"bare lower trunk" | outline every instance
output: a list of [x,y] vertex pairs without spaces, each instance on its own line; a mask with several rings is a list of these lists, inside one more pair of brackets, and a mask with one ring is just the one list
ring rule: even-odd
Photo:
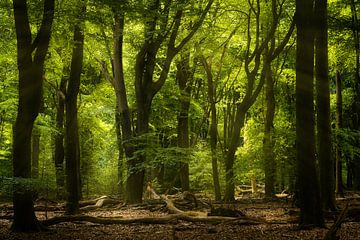
[[226,185],[225,190],[224,201],[234,201],[235,199],[234,190],[235,192],[234,175],[234,169],[235,155],[236,151],[240,144],[240,132],[244,125],[245,121],[245,117],[246,111],[245,112],[241,105],[238,105],[237,108],[235,120],[234,124],[234,128],[228,152],[227,152],[225,165],[226,177]]
[[34,212],[32,190],[29,186],[28,180],[31,176],[31,139],[33,126],[39,112],[42,98],[42,91],[44,63],[49,44],[54,13],[54,0],[44,0],[44,7],[43,16],[39,31],[43,34],[37,36],[38,42],[32,45],[32,37],[28,14],[27,1],[23,0],[14,0],[13,3],[16,35],[17,39],[17,62],[19,73],[19,81],[18,110],[13,135],[13,176],[15,180],[13,197],[14,219],[11,227],[12,231],[26,232],[37,231],[41,230],[41,225],[39,224]]
[[31,169],[31,177],[36,179],[39,175],[39,164],[40,146],[40,129],[39,131],[38,127],[34,126],[32,133],[32,157],[31,162],[32,160]]
[[[336,106],[336,129],[341,130],[343,126],[342,104],[342,81],[341,76],[339,72],[337,72],[336,85],[336,97],[337,101]],[[339,141],[336,147],[336,178],[335,191],[337,195],[343,196],[343,190],[342,169],[342,154],[341,147]]]
[[55,142],[55,151],[54,158],[56,175],[57,195],[57,199],[63,199],[64,197],[65,178],[64,169],[64,159],[65,155],[64,144],[64,122],[65,106],[66,84],[67,82],[64,75],[60,83],[60,89],[58,90],[57,99],[56,125]]
[[276,165],[274,152],[273,147],[274,149],[273,130],[273,125],[275,110],[275,102],[274,85],[274,81],[272,77],[271,67],[271,63],[267,57],[267,59],[264,64],[266,64],[266,78],[265,82],[266,100],[266,105],[265,126],[263,142],[263,146],[265,173],[265,196],[268,198],[273,198],[275,191],[275,175]]
[[[186,149],[190,148],[189,129],[189,113],[191,92],[192,76],[190,67],[189,63],[190,59],[190,54],[191,53],[187,52],[181,55],[181,59],[177,64],[177,69],[176,80],[177,80],[180,92],[180,111],[178,117],[178,124],[177,128],[178,136],[178,147]],[[190,189],[189,172],[189,166],[187,153],[185,153],[185,161],[180,162],[180,178],[181,186],[183,191],[187,191]]]
[[328,30],[327,21],[327,0],[318,0],[315,4],[315,14],[317,25],[315,37],[315,50],[316,60],[315,64],[316,74],[316,89],[317,119],[316,125],[317,127],[317,147],[319,167],[322,203],[325,210],[336,210],[335,202],[334,185],[334,159],[331,154],[332,148],[330,120],[330,84],[328,76],[328,41],[327,28]]
[[297,18],[297,39],[296,62],[296,143],[297,169],[297,174],[298,198],[300,206],[300,225],[303,226],[311,225],[323,227],[324,223],[320,195],[320,191],[316,167],[315,150],[315,137],[314,104],[314,85],[313,81],[314,71],[314,52],[313,13],[313,0],[296,0]]
[[[68,214],[75,214],[79,209],[79,200],[81,195],[80,170],[80,150],[78,124],[77,95],[78,96],[80,85],[80,81],[83,59],[84,35],[83,22],[75,25],[74,36],[74,45],[71,66],[70,76],[67,89],[66,104],[66,152],[65,156],[66,160],[66,174],[67,178],[66,180],[68,196],[67,195],[66,212]],[[83,1],[82,3],[81,1],[79,14],[85,14],[86,9]]]

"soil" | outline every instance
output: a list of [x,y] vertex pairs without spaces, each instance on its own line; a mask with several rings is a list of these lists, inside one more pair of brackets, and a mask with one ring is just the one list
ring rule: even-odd
[[[267,220],[264,222],[251,222],[245,221],[241,218],[235,220],[218,223],[202,223],[179,220],[172,221],[167,224],[115,224],[107,225],[84,222],[68,222],[56,224],[49,227],[49,231],[36,233],[12,233],[9,229],[11,224],[11,220],[3,218],[12,214],[11,210],[0,209],[0,240],[58,240],[77,239],[75,240],[96,239],[112,240],[119,239],[152,239],[156,240],[177,239],[214,239],[218,240],[225,239],[274,239],[278,240],[293,239],[323,239],[328,230],[326,228],[320,229],[319,228],[304,230],[298,229],[297,219],[298,209],[294,208],[291,203],[285,201],[269,202],[265,202],[262,200],[251,200],[241,201],[231,204],[222,204],[221,207],[239,210],[248,218]],[[115,217],[130,218],[147,217],[151,216],[156,217],[167,215],[166,208],[159,203],[161,205],[155,209],[154,205],[122,206],[124,205],[113,206],[106,206],[102,208],[83,213],[87,215],[99,217]],[[360,239],[360,224],[357,220],[346,218],[337,234],[341,240],[353,240]],[[38,211],[37,216],[40,221],[45,219],[63,215],[62,210],[48,212]],[[334,223],[335,217],[332,219],[326,218],[326,225],[328,229]],[[340,201],[339,206],[344,205],[344,201]],[[204,211],[210,209],[194,209]]]

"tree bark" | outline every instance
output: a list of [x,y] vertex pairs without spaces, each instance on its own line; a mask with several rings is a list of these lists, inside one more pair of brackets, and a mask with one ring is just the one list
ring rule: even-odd
[[330,84],[328,76],[328,36],[327,29],[328,31],[327,16],[327,0],[315,0],[315,7],[316,28],[315,39],[315,53],[316,89],[317,119],[316,123],[317,129],[317,146],[319,166],[320,180],[322,203],[324,210],[336,210],[335,202],[334,171],[334,162],[331,154],[332,148],[330,114]]
[[[340,73],[341,72],[337,72],[336,83],[336,127],[338,131],[341,131],[343,124],[342,101],[342,81]],[[335,191],[337,195],[342,196],[344,195],[343,189],[342,170],[342,152],[340,144],[340,140],[336,141],[338,142],[336,148],[336,172]]]
[[264,131],[263,146],[265,173],[265,197],[269,198],[273,198],[275,193],[275,177],[276,165],[274,152],[273,147],[274,149],[273,130],[273,124],[275,112],[275,105],[274,82],[271,67],[271,62],[268,56],[264,60],[265,69],[266,67],[265,74],[265,84],[266,106],[265,122],[264,125],[265,129]]
[[[211,149],[212,167],[212,171],[214,188],[215,200],[220,202],[221,198],[221,195],[219,177],[218,167],[217,152],[217,145],[218,139],[217,140],[218,133],[217,124],[217,120],[216,97],[216,87],[214,83],[212,70],[210,65],[207,61],[204,56],[201,56],[202,64],[205,70],[207,78],[208,86],[208,98],[210,105],[211,118],[210,129],[210,143]],[[223,54],[224,55],[226,49],[225,47]],[[227,119],[224,119],[225,123]],[[227,126],[224,126],[225,130]],[[226,135],[224,138],[225,139]]]
[[81,193],[80,182],[80,150],[78,126],[78,118],[77,99],[80,86],[80,82],[83,60],[84,34],[84,20],[83,16],[86,11],[85,3],[82,0],[79,4],[79,15],[74,28],[74,46],[72,56],[70,75],[68,83],[66,99],[66,151],[65,155],[66,163],[66,177],[67,193],[66,214],[73,214],[79,211],[79,201]]
[[118,158],[118,162],[117,166],[118,170],[118,192],[120,196],[124,195],[125,191],[124,192],[123,176],[124,156],[124,152],[122,140],[121,127],[121,118],[118,105],[116,105],[115,112],[115,119],[116,131],[118,150],[119,151]]
[[[183,15],[183,10],[179,9],[175,10],[174,20],[171,29],[167,29],[171,5],[171,1],[166,2],[162,7],[159,1],[152,2],[148,6],[148,11],[153,13],[151,18],[146,18],[144,36],[144,41],[141,48],[136,57],[135,66],[135,86],[137,113],[136,128],[136,133],[138,140],[136,144],[137,148],[144,148],[145,145],[143,136],[148,133],[152,101],[154,97],[160,90],[163,86],[167,78],[170,68],[173,59],[190,40],[201,26],[214,0],[209,0],[205,8],[202,12],[199,18],[193,25],[189,32],[182,40],[178,40],[180,26]],[[145,154],[138,154],[128,161],[127,198],[127,202],[132,203],[137,203],[142,201],[143,188],[145,171],[141,165],[145,160]],[[165,60],[161,62],[161,70],[157,80],[154,79],[155,68],[157,61],[157,55],[161,47],[165,42],[167,43],[165,56]],[[163,15],[162,21],[158,21],[158,14]],[[161,33],[157,32],[160,28]]]
[[[190,146],[189,131],[189,119],[188,119],[191,97],[191,92],[192,76],[190,67],[189,63],[190,59],[190,54],[191,53],[187,52],[181,55],[181,59],[177,64],[177,68],[176,79],[179,87],[180,93],[180,111],[178,117],[178,124],[177,128],[178,134],[178,147],[183,148],[187,151]],[[180,178],[181,186],[183,191],[190,191],[189,170],[189,162],[185,161],[180,163]],[[187,153],[185,153],[185,160],[188,160]]]
[[38,127],[34,126],[33,128],[32,135],[32,151],[31,156],[32,154],[31,161],[31,177],[35,179],[38,178],[39,174],[39,164],[40,146],[40,130]]
[[[353,87],[355,95],[352,105],[352,121],[354,130],[360,131],[360,46],[359,27],[359,23],[357,15],[357,11],[356,4],[354,0],[350,0],[350,3],[352,15],[352,26],[354,38],[354,42],[356,54],[355,83],[354,81]],[[353,186],[355,190],[360,190],[360,158],[359,154],[355,154],[353,158],[352,164]],[[360,143],[359,138],[356,138],[354,145],[359,147]]]
[[48,48],[50,39],[54,13],[54,0],[45,0],[42,22],[38,33],[33,43],[28,14],[28,10],[26,0],[13,0],[16,36],[17,38],[17,59],[19,74],[19,92],[18,109],[13,136],[13,175],[16,180],[14,187],[13,201],[14,207],[14,220],[11,227],[12,231],[23,232],[40,231],[41,227],[34,213],[34,206],[32,198],[32,192],[29,188],[27,180],[31,177],[31,139],[34,122],[39,112],[41,104],[44,63]]
[[[273,17],[271,27],[267,34],[263,37],[260,36],[260,1],[252,2],[248,2],[249,6],[249,12],[247,22],[247,42],[244,65],[247,78],[246,91],[244,96],[241,102],[239,102],[240,94],[235,92],[234,102],[238,102],[234,106],[234,111],[232,114],[231,133],[227,134],[229,139],[228,144],[229,146],[226,155],[225,165],[226,175],[226,186],[224,198],[225,201],[232,201],[235,199],[234,192],[235,185],[234,184],[234,172],[233,167],[235,160],[235,154],[240,142],[240,132],[245,123],[245,116],[250,107],[253,105],[261,90],[264,84],[264,80],[265,76],[264,71],[264,66],[263,66],[257,86],[255,83],[260,67],[261,56],[264,52],[265,48],[273,37],[278,23],[278,17],[276,11],[276,1],[272,0],[271,4],[272,6]],[[255,23],[255,48],[251,49],[252,41],[251,33],[252,15],[254,13]],[[253,11],[256,7],[257,11]]]
[[66,87],[67,81],[64,75],[61,80],[57,95],[56,128],[57,132],[55,134],[55,150],[54,157],[56,176],[57,194],[57,198],[62,199],[64,198],[65,176],[64,171],[64,158],[65,154],[64,145],[64,125],[65,105]]
[[320,196],[320,191],[316,167],[315,150],[314,100],[314,85],[313,81],[314,73],[314,27],[313,0],[297,0],[296,4],[297,18],[296,16],[297,28],[296,70],[296,142],[297,172],[298,198],[300,205],[300,226],[314,225],[322,227],[324,223],[323,215]]

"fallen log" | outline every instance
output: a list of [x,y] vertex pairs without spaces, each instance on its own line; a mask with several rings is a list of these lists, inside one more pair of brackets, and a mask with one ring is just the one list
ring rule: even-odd
[[[190,222],[213,223],[220,223],[237,220],[238,218],[213,216],[209,217],[195,217],[187,215],[181,214],[170,214],[170,215],[155,217],[126,218],[116,217],[118,218],[110,217],[112,218],[100,217],[96,217],[85,215],[67,215],[55,217],[50,219],[41,221],[44,226],[48,226],[55,225],[60,223],[69,222],[87,222],[106,225],[113,224],[169,224],[180,220]],[[244,219],[243,224],[260,224],[253,221],[245,221]]]
[[80,210],[84,211],[88,211],[96,209],[101,208],[106,205],[109,205],[120,204],[120,201],[118,200],[105,197],[103,198],[98,199],[94,205],[88,205],[80,208]]

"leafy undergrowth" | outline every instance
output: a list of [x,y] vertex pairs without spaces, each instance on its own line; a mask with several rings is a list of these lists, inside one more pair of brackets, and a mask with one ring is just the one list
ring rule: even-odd
[[[175,239],[214,239],[218,240],[223,239],[312,239],[323,239],[328,229],[299,230],[296,223],[296,209],[289,204],[284,202],[239,202],[231,205],[227,204],[222,206],[229,207],[233,209],[237,209],[244,213],[247,217],[266,220],[269,223],[251,224],[244,224],[244,222],[235,220],[218,223],[197,223],[178,220],[170,222],[166,224],[119,224],[106,225],[82,222],[61,223],[51,226],[48,232],[33,233],[29,234],[17,233],[13,233],[9,231],[11,221],[7,220],[0,220],[0,239],[13,240],[57,240],[76,239],[80,240],[85,239],[152,239],[156,240]],[[143,206],[124,206],[116,208],[103,208],[85,213],[88,215],[99,217],[121,217],[126,218],[147,217],[151,216],[156,217],[167,215],[166,211],[162,207],[155,210]],[[341,240],[349,239],[353,240],[360,239],[360,223],[348,219],[342,224],[341,229],[337,232]],[[52,211],[47,213],[48,218],[62,215],[63,211]],[[46,219],[45,212],[37,212],[37,217],[41,220]],[[330,227],[333,222],[327,218],[327,226]],[[3,216],[10,211],[2,211]]]

